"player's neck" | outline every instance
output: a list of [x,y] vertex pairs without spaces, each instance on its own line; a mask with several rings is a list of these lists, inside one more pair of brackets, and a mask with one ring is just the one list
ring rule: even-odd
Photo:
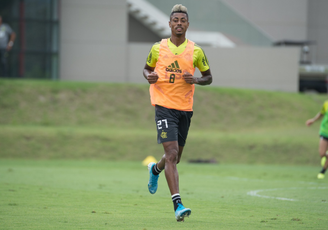
[[186,39],[185,36],[186,35],[177,36],[171,35],[170,41],[175,45],[178,47],[179,46],[183,43],[184,43]]

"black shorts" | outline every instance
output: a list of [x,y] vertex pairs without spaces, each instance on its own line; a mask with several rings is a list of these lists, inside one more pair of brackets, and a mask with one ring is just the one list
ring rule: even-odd
[[173,141],[178,141],[179,146],[185,146],[186,141],[193,113],[192,111],[181,111],[173,109],[169,109],[161,106],[155,105],[155,120],[157,128],[157,139],[159,144],[164,142]]
[[320,138],[325,140],[328,141],[328,138],[322,135],[320,135]]

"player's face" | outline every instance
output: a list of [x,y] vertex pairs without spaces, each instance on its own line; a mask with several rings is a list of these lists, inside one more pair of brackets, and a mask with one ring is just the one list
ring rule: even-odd
[[169,25],[171,29],[172,34],[177,35],[175,36],[183,35],[185,34],[189,26],[188,18],[186,14],[184,13],[173,13],[171,17],[169,23]]

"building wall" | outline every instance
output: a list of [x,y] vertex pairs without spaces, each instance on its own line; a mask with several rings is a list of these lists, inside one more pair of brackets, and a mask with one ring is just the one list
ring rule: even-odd
[[129,65],[127,71],[128,75],[127,80],[128,78],[128,82],[135,83],[147,83],[143,75],[143,69],[146,63],[147,58],[150,50],[153,44],[154,43],[130,43],[129,42],[128,47]]
[[321,64],[328,65],[328,0],[322,0],[270,0],[221,0],[232,8],[241,15],[259,27],[269,35],[275,41],[287,39],[290,40],[309,40],[316,41],[317,45],[311,48],[313,60],[312,61],[316,64]]
[[[128,42],[128,15],[126,2],[119,0],[108,1],[104,0],[64,0],[61,6],[60,67],[60,80],[103,82],[114,82],[147,83],[142,74],[148,53],[153,43],[134,43]],[[275,48],[243,47],[230,49],[203,47],[209,60],[214,78],[213,86],[274,90],[293,92],[298,92],[298,68],[299,50],[292,48]],[[200,76],[199,71],[195,74]]]
[[[228,48],[217,48],[203,47],[209,61],[211,70],[213,77],[213,86],[217,86],[237,88],[258,89],[274,91],[298,92],[298,71],[299,49],[295,48],[270,48],[250,47]],[[153,43],[130,43],[128,47],[129,64],[128,69],[128,82],[135,83],[147,83],[142,74],[143,67],[145,66],[147,55]],[[196,69],[195,76],[201,76],[200,71]]]
[[[307,28],[308,0],[238,0],[220,0],[228,5],[245,18],[260,28],[274,40],[274,41],[286,39],[293,40],[307,40]],[[316,0],[308,2],[316,2]]]
[[109,1],[105,0],[65,0],[61,2],[60,26],[61,24],[60,37],[60,80],[71,80],[101,82],[109,81],[114,82],[122,82],[126,81],[127,72],[126,67],[127,22],[128,18],[126,1],[118,0],[113,0]]
[[143,24],[133,17],[134,16],[129,15],[128,18],[128,42],[152,42],[154,43],[161,40],[161,38],[156,34],[152,31],[147,28]]
[[211,69],[215,78],[213,85],[227,87],[237,88],[258,89],[274,91],[298,92],[298,71],[299,49],[295,48],[270,48],[250,47],[238,47],[240,48],[228,49],[214,49],[204,48],[204,50],[210,63]]
[[312,51],[316,53],[313,54],[315,58],[314,62],[318,64],[323,64],[328,65],[328,0],[314,0],[316,1],[309,0],[308,13],[309,17],[308,22],[308,36],[309,40],[313,40],[317,42],[317,44]]

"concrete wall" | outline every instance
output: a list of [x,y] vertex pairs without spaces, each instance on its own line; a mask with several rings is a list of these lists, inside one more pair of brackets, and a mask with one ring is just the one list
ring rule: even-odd
[[160,40],[162,39],[159,36],[149,29],[136,19],[133,16],[129,15],[128,18],[128,42],[152,42],[154,43]]
[[[60,70],[60,79],[72,81],[115,82],[147,83],[142,74],[148,53],[153,43],[128,43],[128,15],[126,2],[121,0],[64,0],[61,5]],[[245,47],[230,49],[203,47],[209,60],[214,78],[213,86],[218,86],[257,89],[261,89],[298,92],[298,70],[299,50],[290,48],[261,48]],[[199,71],[195,74],[200,76]]]
[[[242,16],[260,28],[274,40],[274,41],[286,39],[295,40],[307,40],[307,14],[308,0],[220,0],[232,8]],[[312,0],[308,2],[315,2],[318,0],[312,1]]]
[[154,43],[129,43],[128,47],[129,65],[127,70],[128,76],[128,82],[135,83],[147,83],[147,82],[143,76],[143,69],[146,63],[146,60],[148,56],[150,50],[153,44]]
[[[294,92],[298,92],[298,71],[299,49],[295,48],[259,48],[255,47],[229,48],[215,48],[203,47],[209,61],[213,77],[213,86],[217,86],[237,88],[260,89],[264,90]],[[134,83],[147,83],[142,74],[143,68],[146,62],[147,55],[153,43],[138,44],[140,43],[130,43],[128,47],[129,64],[128,73],[128,81]],[[202,76],[197,69],[194,76]]]
[[314,51],[315,60],[314,61],[318,64],[323,64],[328,65],[328,0],[316,0],[314,1],[310,0],[309,2],[308,13],[309,17],[308,22],[308,36],[309,40],[315,40],[317,43],[317,45],[313,51]]
[[298,71],[299,49],[295,48],[271,48],[243,47],[245,48],[223,49],[210,49],[204,48],[204,50],[210,63],[211,69],[215,78],[213,85],[237,88],[260,89],[276,91],[298,92]]
[[117,82],[124,82],[127,75],[126,66],[127,23],[128,18],[126,1],[118,0],[113,0],[109,1],[105,0],[65,0],[61,2],[60,27],[60,80],[72,80],[102,82],[106,81]]
[[314,64],[321,64],[328,65],[328,0],[220,0],[232,8],[241,15],[259,27],[275,41],[286,39],[293,40],[313,40],[317,42],[316,47],[311,47],[312,56]]

